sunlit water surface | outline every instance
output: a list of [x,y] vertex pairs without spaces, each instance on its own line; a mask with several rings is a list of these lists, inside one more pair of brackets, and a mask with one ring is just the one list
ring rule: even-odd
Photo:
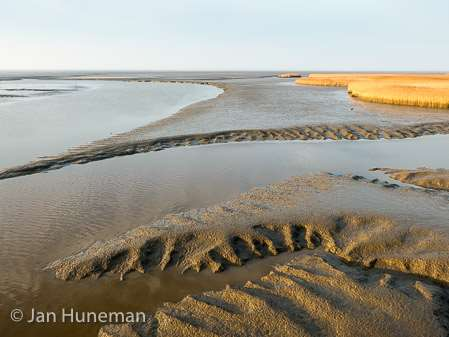
[[[52,155],[57,154],[69,148],[107,137],[139,127],[167,117],[177,112],[181,108],[198,101],[215,97],[222,91],[216,87],[194,84],[179,84],[154,82],[148,83],[117,81],[38,80],[32,79],[24,79],[13,81],[0,81],[0,168],[23,164],[39,156]],[[2,98],[1,93],[13,93],[24,97]]]
[[[193,274],[181,277],[172,272],[162,273],[155,272],[143,277],[132,276],[123,283],[109,276],[98,281],[66,282],[55,280],[51,273],[42,271],[42,267],[53,260],[73,253],[88,246],[97,240],[108,239],[137,226],[150,223],[166,214],[210,205],[235,197],[242,192],[296,175],[325,172],[387,178],[381,174],[367,171],[373,167],[414,168],[424,166],[434,168],[449,167],[448,135],[405,140],[374,141],[274,142],[227,144],[180,148],[113,159],[82,165],[74,165],[56,171],[0,181],[0,336],[94,336],[99,325],[51,325],[41,326],[10,323],[9,310],[14,307],[55,311],[65,307],[96,311],[127,310],[153,310],[166,300],[176,301],[188,294],[210,289],[220,289],[227,283],[236,283],[263,275],[276,260],[244,267],[245,273],[232,270],[221,275]],[[38,156],[58,153],[65,149],[153,122],[142,137],[242,128],[279,127],[311,123],[338,122],[366,122],[389,125],[394,122],[406,124],[424,121],[448,120],[448,114],[440,111],[366,104],[349,99],[343,89],[295,87],[292,82],[269,78],[255,78],[250,80],[230,80],[237,94],[198,104],[199,110],[188,109],[178,118],[174,113],[180,108],[198,100],[215,97],[221,91],[213,87],[187,84],[73,80],[29,80],[0,82],[0,94],[20,91],[2,91],[6,88],[38,88],[57,91],[22,91],[30,97],[5,98],[0,104],[0,167],[26,162]],[[449,216],[446,197],[422,203],[404,198],[388,202],[365,194],[362,188],[359,192],[360,206],[368,205],[382,212],[394,211],[424,223],[446,223]]]
[[[0,290],[4,312],[15,306],[30,308],[34,305],[51,311],[70,306],[86,310],[153,309],[167,299],[177,300],[190,293],[224,285],[216,276],[194,275],[186,283],[176,276],[162,276],[158,273],[122,283],[108,278],[98,281],[66,282],[55,280],[51,272],[42,272],[42,267],[54,259],[74,253],[100,239],[107,239],[142,224],[148,224],[166,214],[209,205],[235,197],[242,192],[296,175],[320,172],[360,174],[371,178],[382,176],[367,170],[376,166],[413,168],[423,166],[434,167],[449,167],[449,158],[443,155],[449,143],[449,136],[428,136],[417,139],[385,141],[293,142],[241,143],[180,148],[107,160],[83,165],[74,165],[60,170],[0,182],[1,251],[0,256]],[[431,224],[444,224],[449,217],[447,198],[436,198],[434,202],[421,203],[406,197],[391,201],[364,194],[362,186],[357,199],[371,208],[381,212],[399,212],[411,220]],[[62,334],[79,337],[87,329],[92,336],[99,326],[45,326],[47,336]],[[32,336],[36,331],[27,326],[8,325],[7,332],[18,331],[23,335]],[[244,282],[240,273],[223,280]],[[268,270],[266,265],[252,271],[254,277]],[[159,295],[149,296],[157,288]]]

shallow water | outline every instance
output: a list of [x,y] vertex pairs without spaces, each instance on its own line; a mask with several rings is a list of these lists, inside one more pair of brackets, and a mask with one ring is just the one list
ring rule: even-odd
[[[152,285],[138,280],[135,287],[127,287],[104,280],[98,283],[86,282],[65,282],[54,280],[52,274],[42,272],[41,268],[54,259],[68,255],[91,244],[96,240],[111,238],[139,225],[146,224],[166,214],[211,205],[234,197],[242,192],[296,175],[319,172],[347,173],[388,179],[380,173],[368,172],[370,168],[377,166],[413,168],[425,165],[432,168],[449,167],[449,158],[443,155],[449,143],[449,136],[429,136],[416,139],[383,141],[283,142],[246,143],[202,146],[172,149],[165,151],[112,159],[85,165],[76,165],[52,172],[2,181],[0,187],[1,250],[0,255],[0,288],[3,309],[23,305],[31,306],[29,299],[49,310],[71,305],[92,310],[103,310],[130,306],[129,299]],[[447,198],[424,196],[425,203],[406,196],[393,201],[364,195],[363,188],[349,192],[357,196],[354,206],[341,203],[340,207],[353,207],[360,210],[380,209],[385,213],[399,214],[410,221],[432,224],[444,224],[449,215]],[[70,333],[75,336],[82,330],[73,326]],[[323,198],[324,203],[331,205],[337,201]],[[140,309],[152,307],[147,303],[141,303]],[[206,281],[199,280],[194,281],[204,285]]]
[[0,81],[0,93],[18,93],[27,97],[14,98],[7,102],[0,99],[0,168],[25,163],[39,156],[57,154],[68,148],[80,145],[139,127],[170,116],[183,107],[198,101],[213,98],[222,91],[214,87],[194,84],[150,83],[115,81],[38,80],[28,79],[13,81]]
[[[144,312],[147,316],[166,302],[178,302],[186,296],[198,294],[211,290],[220,290],[230,284],[235,285],[243,285],[249,280],[256,280],[266,274],[277,264],[287,262],[297,254],[281,254],[281,255],[260,260],[255,260],[240,268],[231,268],[219,274],[214,274],[208,271],[200,273],[191,272],[182,275],[172,269],[161,271],[154,271],[148,274],[140,275],[135,274],[129,275],[124,282],[115,277],[106,276],[97,280],[86,279],[81,282],[64,282],[56,280],[49,275],[41,275],[35,279],[39,284],[39,290],[16,306],[22,308],[27,318],[31,317],[31,309],[47,312],[57,312],[59,322],[47,324],[12,324],[8,322],[0,324],[0,333],[4,336],[44,336],[48,337],[73,336],[97,336],[98,330],[104,324],[98,323],[61,323],[59,319],[62,309],[68,310],[72,308],[79,312]],[[0,314],[8,315],[11,308],[4,310],[0,309]]]
[[53,95],[73,92],[87,88],[86,87],[79,85],[77,81],[47,81],[31,79],[22,79],[20,80],[0,81],[0,104],[10,103],[23,101],[32,98],[44,97]]
[[[441,121],[449,121],[448,110],[428,109],[367,103],[350,98],[344,88],[327,88],[295,85],[293,80],[270,77],[270,73],[245,72],[211,73],[192,72],[188,73],[170,72],[154,73],[119,73],[108,76],[113,78],[158,79],[202,79],[226,87],[226,92],[216,99],[209,99],[218,95],[222,91],[214,86],[204,86],[182,83],[141,82],[85,80],[25,79],[13,81],[0,81],[0,88],[61,89],[50,94],[43,92],[34,92],[33,98],[14,98],[14,102],[0,104],[0,169],[22,164],[38,157],[58,154],[64,150],[118,134],[123,135],[112,140],[118,142],[184,134],[191,134],[225,130],[242,129],[276,128],[315,124],[374,124],[380,126],[389,126],[393,124],[410,124]],[[63,87],[70,91],[62,91]]]
[[[188,147],[106,160],[85,165],[73,165],[56,171],[0,181],[0,336],[64,335],[69,336],[95,335],[98,325],[53,327],[11,325],[8,314],[11,307],[37,308],[51,310],[72,306],[82,310],[152,310],[166,300],[177,301],[187,294],[221,288],[227,283],[241,282],[249,278],[255,278],[266,272],[272,262],[266,262],[220,275],[192,274],[185,278],[172,273],[156,272],[121,283],[109,277],[99,281],[67,282],[55,280],[53,274],[42,271],[42,267],[53,260],[71,254],[92,244],[95,240],[112,238],[126,230],[150,223],[166,214],[210,205],[235,197],[242,192],[296,175],[320,172],[346,173],[388,179],[381,173],[367,171],[373,167],[414,168],[424,166],[434,168],[449,167],[449,158],[446,154],[449,143],[449,136],[433,136],[414,139],[381,141],[283,142],[245,143]],[[0,104],[0,167],[21,163],[41,155],[58,153],[65,149],[153,122],[144,132],[134,134],[135,138],[228,129],[280,127],[313,123],[350,122],[383,124],[400,123],[405,124],[449,119],[447,111],[408,108],[362,103],[349,98],[344,89],[303,87],[293,86],[292,81],[258,77],[255,73],[252,79],[227,79],[230,89],[217,100],[198,103],[179,114],[172,115],[178,108],[197,100],[212,97],[219,92],[217,88],[197,85],[158,83],[138,83],[107,81],[49,81],[49,88],[77,89]],[[424,195],[415,199],[407,197],[387,201],[367,195],[362,188],[348,191],[355,194],[354,208],[364,210],[376,209],[388,213],[399,213],[409,221],[416,221],[426,224],[446,224],[449,213],[446,197]],[[209,79],[210,73],[195,73],[196,78]],[[229,78],[243,75],[234,73],[220,75]],[[324,204],[333,205],[336,201],[323,199]],[[17,89],[22,83],[7,81]],[[149,298],[148,302],[141,301],[143,294]],[[180,78],[175,72],[171,78]],[[341,207],[352,206],[341,203]]]

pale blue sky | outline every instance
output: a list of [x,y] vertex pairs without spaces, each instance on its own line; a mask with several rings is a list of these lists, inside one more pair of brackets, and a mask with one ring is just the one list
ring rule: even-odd
[[247,0],[127,0],[0,0],[0,70],[23,69],[48,69],[201,70],[269,70],[280,69],[315,70],[388,70],[449,71],[449,0]]

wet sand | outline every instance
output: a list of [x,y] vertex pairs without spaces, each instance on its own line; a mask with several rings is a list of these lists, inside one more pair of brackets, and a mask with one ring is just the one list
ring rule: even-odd
[[[224,144],[173,150],[114,159],[33,176],[2,182],[4,201],[11,199],[1,213],[7,224],[12,221],[13,235],[7,233],[9,257],[14,264],[7,260],[1,260],[11,277],[23,270],[35,269],[30,283],[26,281],[30,276],[22,273],[19,281],[28,294],[24,307],[29,308],[39,303],[42,309],[53,310],[69,305],[83,311],[140,310],[153,312],[167,300],[178,302],[187,294],[198,294],[207,290],[224,288],[226,282],[235,285],[248,279],[256,280],[261,274],[248,274],[246,267],[228,267],[213,279],[203,278],[207,270],[200,273],[186,273],[176,278],[169,268],[160,275],[157,267],[138,277],[133,273],[127,274],[121,283],[118,275],[103,275],[101,279],[58,283],[53,273],[39,271],[48,261],[87,246],[94,240],[113,237],[124,230],[163,216],[164,212],[207,206],[253,186],[262,186],[271,181],[282,179],[296,173],[302,174],[319,170],[330,170],[336,172],[355,172],[363,176],[374,163],[393,166],[403,163],[412,167],[424,162],[431,163],[436,167],[446,165],[443,158],[430,151],[421,151],[427,155],[419,158],[413,155],[417,149],[445,147],[446,136],[431,136],[421,139],[385,141],[295,143],[289,142]],[[377,208],[386,214],[393,214],[404,222],[441,226],[447,223],[447,198],[427,193],[391,193],[379,179],[377,185],[383,193],[372,193],[380,190],[368,188],[362,181],[350,180],[357,184],[348,190],[343,188],[335,193],[317,195],[315,202],[303,206],[314,212],[325,213],[331,209],[366,214]],[[9,326],[7,322],[4,326],[6,336],[15,331],[24,336],[35,336],[38,330],[47,336],[69,336],[94,335],[100,324],[81,325]],[[20,228],[25,226],[31,243],[16,240]],[[33,255],[26,258],[34,267],[20,263],[16,253],[25,256],[32,251]],[[236,277],[228,282],[220,278],[235,269]],[[55,237],[46,244],[38,245],[41,237]],[[273,162],[266,162],[266,151],[280,156],[272,156]],[[268,259],[262,274],[268,273],[272,264]],[[276,255],[288,261],[292,252]],[[381,178],[381,174],[371,172],[370,180]],[[20,303],[23,299],[19,293],[12,303]],[[39,228],[39,235],[32,235],[33,228]],[[158,279],[168,287],[156,285]],[[11,279],[8,284],[16,284],[17,280]],[[174,165],[180,161],[184,163],[182,167]],[[30,251],[24,251],[19,247],[29,247]],[[20,192],[30,198],[20,198]],[[149,298],[143,302],[144,294],[148,294]],[[177,280],[176,286],[170,279]],[[195,289],[195,283],[202,286]],[[157,288],[160,296],[154,294]],[[251,259],[244,264],[252,264]]]
[[[326,175],[293,178],[284,182],[253,190],[232,201],[208,208],[168,215],[154,223],[139,227],[109,241],[97,242],[88,249],[77,254],[51,263],[47,268],[55,271],[57,277],[64,280],[75,280],[93,276],[98,277],[107,272],[118,273],[122,279],[128,272],[137,271],[143,273],[156,267],[163,270],[172,265],[177,267],[180,271],[209,269],[214,272],[222,271],[229,265],[239,266],[251,259],[305,248],[312,249],[321,247],[347,261],[358,263],[364,266],[386,268],[425,276],[444,282],[449,282],[449,273],[444,266],[449,262],[445,257],[448,253],[446,238],[449,233],[438,233],[447,226],[444,220],[417,227],[421,215],[411,223],[406,222],[398,223],[394,221],[396,210],[382,210],[382,216],[376,216],[376,207],[372,207],[367,216],[354,213],[356,209],[360,210],[367,201],[355,203],[355,191],[363,187],[366,193],[384,195],[385,203],[406,192],[410,201],[425,196],[424,192],[408,190],[394,190],[399,186],[392,184],[382,184],[378,181],[364,182],[357,176],[349,178]],[[328,204],[337,194],[342,199],[336,204]],[[351,189],[355,190],[351,196],[341,196],[342,192],[350,193]],[[340,227],[348,229],[343,232]],[[432,256],[435,251],[439,255]]]
[[[4,297],[2,315],[7,320],[8,308],[17,307],[30,308],[39,303],[39,307],[51,311],[70,306],[85,311],[154,310],[166,300],[179,302],[184,296],[214,289],[219,290],[226,285],[219,280],[227,273],[218,273],[214,279],[203,279],[204,272],[183,274],[172,288],[160,288],[155,285],[159,280],[168,287],[173,276],[171,272],[164,278],[154,270],[142,275],[128,274],[122,283],[117,275],[93,280],[66,282],[55,280],[52,272],[42,272],[42,268],[51,261],[84,249],[97,240],[108,240],[130,229],[154,222],[168,214],[182,212],[190,209],[206,207],[237,197],[240,193],[297,175],[311,174],[322,171],[369,177],[370,181],[378,179],[380,187],[386,179],[392,184],[402,184],[381,173],[368,171],[373,167],[419,167],[425,164],[432,167],[447,167],[449,158],[440,155],[447,147],[448,136],[428,136],[414,139],[370,141],[333,141],[253,142],[186,147],[95,162],[88,165],[73,165],[62,170],[2,181],[0,192],[0,216],[2,220],[0,292]],[[345,208],[350,211],[358,210],[363,213],[376,209],[396,214],[404,221],[418,221],[423,224],[447,223],[447,199],[435,196],[442,192],[425,192],[420,199],[410,198],[408,193],[396,193],[391,198],[364,189],[363,183],[356,194],[354,189],[346,193],[355,195],[353,201],[346,201],[364,208]],[[35,336],[37,329],[47,336],[95,336],[100,324],[87,325],[10,326],[9,321],[1,323],[3,335]],[[322,200],[312,207],[317,210],[335,209],[335,199],[342,200],[338,195],[331,194],[326,203]],[[253,279],[243,267],[230,267],[243,278]],[[142,295],[149,292],[151,299],[141,302]],[[290,252],[277,255],[289,261]],[[185,275],[187,282],[192,285],[182,290]],[[268,273],[271,262],[267,261],[268,267],[262,274]],[[202,284],[203,288],[194,288],[193,284]],[[154,295],[155,289],[160,289],[160,296]],[[267,161],[266,153],[272,154]]]
[[[393,106],[381,104],[365,103],[348,97],[346,90],[338,88],[302,87],[295,85],[293,80],[273,77],[258,77],[258,78],[210,80],[206,83],[219,87],[225,91],[215,99],[199,102],[182,109],[171,117],[117,136],[107,142],[131,141],[189,134],[196,134],[232,130],[278,129],[310,125],[327,125],[350,124],[373,125],[377,126],[408,125],[424,123],[445,122],[449,121],[449,116],[446,110]],[[198,80],[179,79],[184,82],[198,82]],[[139,81],[148,81],[143,78]],[[170,81],[180,81],[174,79]]]
[[375,168],[371,171],[383,171],[393,179],[406,183],[415,185],[420,186],[426,188],[449,191],[449,170],[445,169],[434,169],[422,168],[413,170],[401,169]]
[[[160,308],[146,325],[139,325],[132,328],[141,330],[142,336],[151,336],[156,328],[157,335],[188,336],[195,333],[206,336],[210,334],[256,336],[268,330],[275,336],[294,334],[299,330],[314,335],[358,336],[362,330],[369,330],[372,336],[382,336],[388,331],[400,336],[421,335],[445,335],[446,331],[447,290],[440,285],[449,283],[449,232],[447,228],[447,207],[432,213],[431,223],[416,206],[432,207],[434,199],[446,197],[435,195],[431,197],[424,191],[401,188],[397,185],[365,180],[358,176],[340,177],[328,175],[291,178],[287,181],[251,191],[234,200],[211,207],[170,215],[150,225],[140,227],[109,241],[98,242],[86,250],[50,264],[48,268],[54,270],[58,278],[70,280],[101,276],[107,273],[119,274],[118,278],[126,280],[128,273],[135,271],[146,273],[172,266],[180,272],[208,270],[219,273],[231,266],[241,266],[254,259],[302,250],[305,255],[274,269],[268,276],[239,288],[228,288],[223,291],[187,297],[178,304],[167,304]],[[99,336],[131,336],[130,327],[105,327]],[[416,317],[407,312],[417,305],[421,310]],[[281,319],[285,324],[273,326],[269,323]],[[259,322],[253,314],[263,318]],[[354,266],[365,267],[364,271]]]
[[111,325],[103,327],[99,333],[99,337],[162,336],[307,336],[419,336],[446,336],[448,323],[447,308],[448,293],[446,289],[424,280],[376,270],[368,270],[346,265],[337,259],[326,254],[312,253],[307,252],[286,264],[277,266],[267,275],[256,281],[248,281],[244,286],[227,288],[220,291],[208,292],[199,295],[189,296],[176,304],[166,303],[144,324],[122,325]]
[[167,302],[177,302],[189,295],[200,294],[205,291],[220,290],[230,284],[235,286],[242,285],[249,280],[256,280],[271,270],[276,264],[288,262],[295,255],[285,254],[274,257],[251,261],[243,267],[229,269],[219,274],[213,274],[208,272],[179,274],[172,268],[162,271],[155,270],[144,275],[129,275],[124,282],[112,277],[104,277],[98,280],[85,280],[81,282],[64,282],[57,280],[49,273],[40,273],[38,279],[40,283],[41,291],[30,296],[14,306],[9,304],[4,308],[0,308],[0,315],[5,318],[0,325],[0,333],[4,336],[18,336],[29,337],[44,336],[49,337],[96,336],[103,324],[99,322],[81,323],[64,323],[60,321],[48,324],[14,324],[8,318],[11,308],[20,307],[28,319],[32,308],[43,311],[60,313],[63,308],[73,308],[78,312],[143,312],[153,314],[162,305]]
[[[445,331],[446,292],[448,195],[443,192],[400,188],[378,172],[366,172],[370,167],[419,167],[422,162],[436,168],[448,165],[440,155],[432,158],[434,147],[423,138],[409,139],[420,135],[446,133],[448,127],[444,116],[419,110],[420,118],[397,123],[391,117],[371,123],[325,124],[298,124],[294,127],[257,128],[270,122],[263,112],[256,128],[222,132],[224,123],[212,125],[218,132],[195,132],[207,127],[208,109],[212,106],[211,115],[231,112],[222,108],[234,100],[245,109],[245,102],[255,93],[273,88],[256,80],[250,85],[246,79],[237,85],[234,79],[220,99],[195,104],[167,119],[112,139],[96,142],[95,146],[68,150],[69,162],[60,161],[54,168],[84,161],[71,161],[79,153],[90,161],[96,156],[110,158],[108,152],[116,146],[120,157],[137,149],[152,153],[114,159],[1,182],[6,197],[2,215],[14,232],[6,234],[11,246],[20,235],[22,216],[39,208],[52,217],[33,239],[30,247],[56,231],[70,231],[74,234],[44,251],[32,249],[37,259],[29,257],[37,271],[30,280],[20,283],[27,290],[26,308],[41,302],[49,310],[71,303],[81,310],[144,310],[154,315],[149,326],[160,335],[190,335],[194,330],[201,334],[234,335],[243,331],[256,335],[265,333],[258,327],[271,328],[276,336],[286,333],[257,320],[249,309],[258,308],[268,316],[306,334],[360,336],[360,317],[366,330],[375,335],[387,334],[383,327],[400,335],[438,335]],[[47,335],[94,335],[100,325],[19,327],[2,326],[5,334],[35,335],[38,330]],[[359,174],[343,177],[325,175],[297,178],[236,197],[235,193],[296,174],[315,173],[321,170]],[[261,292],[253,293],[242,302],[239,294],[248,279],[260,285]],[[13,201],[21,192],[32,200],[22,209]],[[283,139],[296,140],[300,139],[330,140],[322,143],[282,143]],[[416,147],[391,151],[400,142],[413,142]],[[113,327],[118,336],[134,335],[124,327]],[[219,326],[215,325],[230,307],[236,308]],[[63,256],[69,257],[56,260],[46,272],[39,271],[46,263]],[[277,157],[277,148],[299,148]],[[284,285],[295,286],[301,296],[293,296]],[[419,317],[404,315],[419,306]],[[301,291],[303,284],[316,290],[313,294]],[[179,130],[194,130],[192,134],[179,137]],[[80,181],[88,184],[87,193],[79,190]],[[148,224],[115,238],[118,234],[142,224]],[[254,149],[261,156],[249,165]],[[272,270],[283,278],[263,276]],[[6,275],[20,274],[21,265]],[[291,125],[295,120],[283,120],[280,126]],[[273,153],[270,164],[266,159],[267,150]],[[365,303],[355,303],[354,297],[367,299]],[[54,279],[55,272],[59,278],[77,281],[65,282]],[[342,135],[345,126],[350,130],[348,138]],[[104,146],[107,152],[90,155]],[[350,314],[337,310],[343,304]],[[390,140],[366,142],[377,137]],[[82,224],[72,223],[74,217],[79,217]],[[246,87],[250,88],[243,96],[237,96]],[[101,332],[111,335],[111,326]],[[344,141],[332,143],[333,136]],[[228,280],[232,287],[223,291]],[[24,256],[30,253],[28,249],[19,253]],[[323,313],[318,316],[316,302]],[[273,269],[273,263],[281,263],[280,267]],[[421,157],[412,148],[420,148]],[[214,293],[202,294],[208,290],[218,290]],[[303,318],[312,318],[315,326]],[[4,268],[15,264],[11,259]],[[90,247],[93,238],[100,240]],[[19,294],[15,301],[25,300]],[[198,118],[203,121],[193,128]],[[183,167],[173,169],[181,161]],[[180,303],[163,305],[167,301]],[[133,327],[145,330],[148,326]]]
[[71,164],[85,164],[91,162],[119,156],[124,156],[147,152],[159,151],[175,147],[238,142],[277,140],[328,140],[393,139],[415,138],[426,135],[449,134],[449,122],[443,123],[431,123],[406,126],[378,127],[370,125],[319,125],[280,129],[252,130],[235,130],[203,134],[183,135],[129,142],[119,141],[104,145],[100,142],[70,150],[60,155],[36,160],[24,165],[10,168],[0,171],[0,180],[58,169]]
[[[62,153],[48,154],[44,158],[16,167],[12,165],[2,165],[0,179],[38,172],[62,167],[72,163],[82,163],[135,153],[160,150],[176,146],[251,141],[282,140],[351,139],[378,139],[407,138],[425,135],[447,133],[449,117],[445,110],[399,107],[357,102],[348,98],[344,90],[335,88],[329,89],[295,86],[293,80],[276,78],[269,74],[256,74],[252,77],[243,78],[242,74],[202,74],[178,76],[174,74],[167,78],[121,77],[127,81],[152,82],[184,82],[214,85],[225,91],[218,97],[193,104],[182,109],[171,116],[138,128],[116,134],[109,138],[96,140],[87,144],[80,144]],[[34,143],[39,144],[38,138]]]

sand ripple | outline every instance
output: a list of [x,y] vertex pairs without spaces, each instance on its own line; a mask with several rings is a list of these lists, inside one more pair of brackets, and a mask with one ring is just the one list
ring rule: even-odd
[[57,169],[73,164],[82,164],[114,157],[154,151],[159,151],[175,147],[236,142],[278,140],[328,140],[393,139],[415,138],[426,135],[449,134],[449,122],[437,122],[435,123],[427,123],[408,126],[400,126],[382,127],[370,125],[316,125],[274,129],[256,129],[224,131],[200,134],[183,135],[135,141],[121,141],[115,142],[114,138],[71,149],[60,155],[42,158],[21,166],[17,166],[0,171],[0,180]]
[[153,268],[165,269],[169,266],[176,266],[180,271],[209,269],[216,273],[231,265],[241,266],[250,259],[305,249],[320,249],[328,252],[347,262],[354,263],[370,268],[381,268],[419,275],[443,282],[449,282],[449,232],[422,225],[417,226],[407,221],[400,221],[385,215],[387,211],[367,213],[350,212],[351,208],[329,209],[325,205],[321,212],[315,204],[324,204],[320,197],[343,198],[351,199],[351,195],[343,197],[340,185],[362,184],[372,196],[381,192],[381,198],[400,197],[403,192],[390,189],[395,185],[377,185],[340,177],[320,175],[293,179],[249,192],[232,201],[212,207],[167,216],[154,224],[139,227],[109,241],[98,242],[83,252],[57,261],[47,267],[55,271],[57,277],[64,280],[81,279],[87,277],[98,277],[107,272],[119,273],[123,277],[126,273],[134,271],[145,272]]
[[104,326],[100,331],[99,337],[152,336],[231,336],[235,337],[262,336],[383,336],[446,336],[447,317],[443,313],[447,306],[448,295],[446,290],[424,281],[387,273],[369,271],[347,266],[332,256],[321,254],[317,255],[309,253],[294,259],[287,264],[275,267],[273,271],[256,282],[247,282],[244,286],[190,296],[175,304],[164,304],[146,324]]
[[[446,218],[425,224],[417,224],[419,216],[413,214],[414,220],[392,214],[385,208],[376,209],[376,200],[380,198],[387,204],[404,196],[408,203],[417,198],[414,202],[433,202],[442,195],[402,188],[376,179],[370,182],[359,176],[341,177],[324,174],[315,176],[296,177],[284,182],[253,190],[234,200],[210,207],[167,216],[155,223],[137,228],[109,241],[98,242],[83,252],[54,262],[47,267],[55,272],[57,277],[64,280],[76,280],[88,277],[98,277],[107,272],[118,273],[122,278],[131,271],[146,272],[154,268],[164,269],[172,265],[180,271],[209,269],[217,273],[229,266],[243,265],[249,260],[291,251],[298,251],[297,255],[290,263],[275,267],[267,276],[242,286],[187,297],[178,303],[162,305],[145,323],[104,326],[99,333],[99,337],[174,336],[378,336],[447,336],[449,291],[443,286],[449,284],[449,235]],[[370,212],[354,206],[360,198],[353,188],[366,190]]]

